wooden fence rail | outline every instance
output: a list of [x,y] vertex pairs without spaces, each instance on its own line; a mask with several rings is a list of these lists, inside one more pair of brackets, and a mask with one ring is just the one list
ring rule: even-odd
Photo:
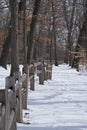
[[39,83],[43,85],[44,84],[44,80],[51,79],[52,71],[52,65],[48,65],[48,64],[45,65],[41,62],[40,62],[29,65],[30,66],[26,65],[23,69],[22,76],[20,72],[16,72],[13,77],[6,77],[6,82],[5,89],[1,90],[0,91],[0,130],[17,130],[17,127],[16,122],[24,123],[23,122],[23,109],[27,109],[27,103],[28,91],[29,87],[28,87],[30,84],[30,89],[34,91],[35,89],[35,75],[36,73],[39,77]]
[[0,130],[5,130],[5,124],[2,122],[5,122],[5,90],[0,90]]

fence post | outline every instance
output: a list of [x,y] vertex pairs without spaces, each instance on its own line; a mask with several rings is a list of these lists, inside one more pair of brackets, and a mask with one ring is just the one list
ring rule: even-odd
[[46,64],[45,67],[45,80],[52,79],[52,65],[50,64]]
[[22,86],[23,91],[22,92],[22,102],[23,106],[22,104],[23,109],[27,109],[27,105],[28,91],[28,87],[29,73],[29,68],[28,64],[26,64],[23,69],[23,73],[27,74],[26,75],[26,79],[23,81]]
[[17,105],[16,112],[16,118],[17,122],[22,123],[23,122],[23,118],[22,105],[22,84],[21,77],[21,73],[19,71],[14,73],[15,82],[18,82],[16,88],[18,85],[18,88],[16,94]]
[[38,73],[39,79],[39,84],[43,85],[44,83],[44,67],[42,61],[41,64],[37,66],[37,70],[39,70],[39,75]]
[[48,80],[48,76],[47,67],[48,66],[45,62],[45,67],[44,78],[46,80]]
[[[15,86],[15,79],[12,77],[7,77],[6,79],[5,94],[6,98],[5,96],[6,100],[6,103],[5,114],[6,112],[5,117],[5,130],[12,130],[10,129],[15,130],[17,130],[16,121],[16,101]],[[14,116],[12,120],[11,121],[10,116],[11,112],[10,114],[11,110],[14,114]],[[12,97],[9,97],[10,90],[11,90],[13,94]]]
[[5,99],[6,101],[5,96],[5,89],[1,89],[0,92],[0,130],[5,130],[5,101],[6,103]]
[[30,80],[29,78],[30,82],[30,90],[34,91],[35,89],[34,76],[34,71],[35,69],[33,63],[31,66],[30,64],[29,72],[29,76]]
[[52,65],[50,64],[48,64],[48,68],[49,74],[48,75],[48,79],[52,79]]
[[[2,102],[0,102],[0,130],[2,130],[2,129],[5,130],[5,129],[3,129],[3,127],[2,126],[5,125],[5,120],[4,121],[2,120]],[[1,92],[0,92],[1,93]],[[0,98],[1,98],[1,97]],[[2,121],[3,121],[3,122]]]

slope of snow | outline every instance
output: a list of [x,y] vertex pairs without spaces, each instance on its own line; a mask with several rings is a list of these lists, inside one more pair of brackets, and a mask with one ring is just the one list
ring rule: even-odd
[[24,117],[25,115],[24,119],[27,123],[29,122],[30,124],[19,124],[18,122],[18,130],[45,130],[87,130],[87,77],[86,75],[82,75],[74,70],[76,69],[72,69],[67,65],[60,65],[57,67],[53,66],[53,69],[52,80],[45,81],[44,85],[39,85],[38,82],[38,78],[36,77],[35,85],[36,87],[34,92],[29,90],[28,101],[28,110],[24,111],[25,112]]

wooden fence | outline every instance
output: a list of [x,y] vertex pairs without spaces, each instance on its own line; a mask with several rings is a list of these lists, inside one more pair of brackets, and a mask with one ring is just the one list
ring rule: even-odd
[[5,89],[1,90],[0,91],[0,130],[17,130],[17,127],[16,122],[23,123],[23,109],[27,109],[27,99],[29,86],[30,84],[30,89],[34,91],[35,89],[35,75],[36,73],[39,77],[39,83],[43,85],[45,80],[51,79],[52,73],[52,65],[44,64],[40,62],[39,62],[29,65],[30,66],[26,65],[23,69],[23,73],[22,74],[19,72],[14,73],[14,76],[12,77],[6,77],[6,82]]

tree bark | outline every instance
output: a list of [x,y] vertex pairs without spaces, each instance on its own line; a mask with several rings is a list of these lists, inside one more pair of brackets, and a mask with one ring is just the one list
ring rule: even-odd
[[[67,43],[66,48],[67,46],[66,51],[68,55],[66,59],[67,64],[69,60],[69,64],[71,67],[72,61],[72,57],[71,53],[73,44],[72,37],[72,33],[74,22],[75,11],[75,7],[77,0],[73,0],[72,7],[71,15],[69,16],[68,17],[67,11],[67,7],[66,6],[67,0],[63,1],[63,3],[64,15],[65,19],[68,32],[67,41]],[[70,21],[69,19],[70,16]]]
[[10,0],[11,14],[11,74],[9,75],[13,76],[14,72],[18,71],[19,69],[18,53],[18,0]]
[[28,37],[29,37],[28,46],[27,59],[27,63],[30,64],[32,60],[33,56],[34,46],[34,41],[33,43],[35,29],[37,21],[37,17],[40,6],[40,4],[41,0],[36,0],[35,2],[33,14],[32,19],[32,21],[30,25],[30,31]]
[[54,12],[55,14],[54,9],[54,5],[53,0],[52,1],[52,7],[53,19],[53,31],[54,43],[54,48],[55,54],[54,52],[55,58],[55,66],[58,66],[58,62],[57,51],[56,38],[56,32],[55,25],[56,27],[55,22],[55,16]]
[[3,68],[7,69],[6,64],[7,66],[8,60],[9,51],[11,44],[11,39],[10,34],[11,36],[11,30],[9,26],[8,34],[6,38],[5,42],[3,46],[3,48],[0,59],[0,66],[5,67]]
[[24,51],[24,64],[28,63],[27,62],[27,50],[26,37],[26,0],[23,0],[23,39]]
[[52,31],[49,33],[51,33],[50,40],[51,38],[50,43],[50,63],[52,63]]
[[87,0],[86,0],[84,4],[84,20],[82,28],[81,27],[78,40],[78,44],[79,44],[85,48],[87,51]]

